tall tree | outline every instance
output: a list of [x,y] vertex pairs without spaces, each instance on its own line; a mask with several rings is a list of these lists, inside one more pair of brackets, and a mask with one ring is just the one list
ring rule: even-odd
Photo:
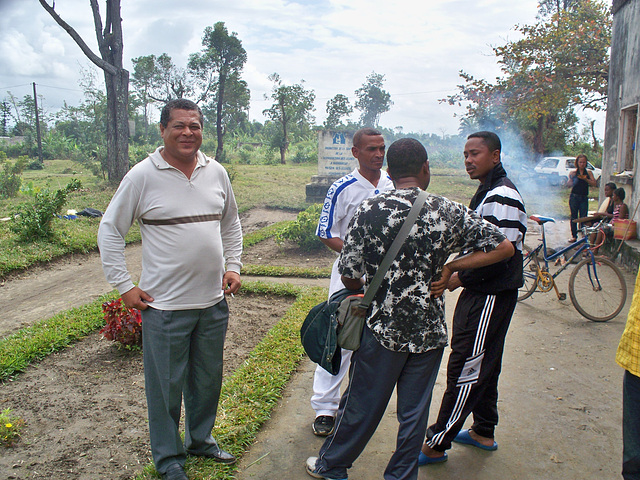
[[324,123],[324,128],[331,130],[337,129],[343,126],[342,118],[347,117],[353,113],[353,108],[350,103],[348,97],[342,94],[336,94],[333,98],[326,102],[326,107],[327,117]]
[[[230,80],[235,82],[234,89],[237,94],[243,85],[240,81],[240,74],[247,59],[247,54],[235,32],[229,33],[224,22],[216,22],[213,27],[206,27],[202,39],[203,51],[190,56],[188,66],[199,81],[201,92],[201,100],[206,99],[210,92],[215,92],[216,114],[216,134],[217,138],[216,159],[222,159],[223,153],[225,106],[233,109],[240,105],[234,105],[228,100],[233,99],[237,100],[244,99],[244,95],[230,96],[226,94],[227,84]],[[246,87],[243,93],[249,91]]]
[[373,72],[366,79],[365,83],[358,89],[355,92],[358,99],[354,107],[361,111],[360,122],[362,126],[366,126],[377,127],[381,115],[389,110],[393,104],[390,93],[382,89],[384,82],[384,75]]
[[[281,164],[286,164],[285,155],[289,145],[291,132],[296,127],[302,129],[314,121],[311,113],[314,109],[313,103],[315,99],[315,93],[311,90],[306,90],[301,84],[285,85],[277,73],[274,73],[268,77],[274,84],[270,97],[274,102],[270,108],[263,111],[264,114],[279,126],[279,137],[274,139],[280,151],[281,160]],[[265,99],[269,98],[265,93]]]
[[597,110],[604,107],[606,101],[611,21],[607,8],[602,2],[595,0],[583,0],[576,4],[545,17],[536,24],[515,27],[522,35],[521,39],[493,49],[503,73],[493,84],[463,72],[461,76],[466,82],[459,86],[459,92],[445,100],[452,104],[467,103],[466,117],[483,128],[509,128],[521,132],[525,141],[531,145],[534,152],[541,154],[546,151],[563,148],[566,140],[577,120],[574,107]]
[[0,136],[7,136],[9,132],[9,123],[11,116],[9,103],[4,99],[0,104]]
[[104,72],[108,108],[107,113],[107,166],[108,178],[111,183],[119,183],[129,169],[128,144],[129,137],[128,114],[128,98],[129,72],[123,68],[123,46],[122,23],[120,12],[120,0],[106,0],[106,9],[104,27],[97,0],[89,0],[93,15],[95,29],[100,55],[96,55],[74,29],[61,18],[55,10],[55,3],[49,5],[46,0],[39,0],[40,4],[51,16],[73,39],[87,57]]
[[131,83],[139,98],[143,109],[144,129],[144,138],[146,139],[148,134],[149,116],[149,105],[155,102],[150,95],[155,85],[157,72],[155,61],[155,55],[149,55],[147,56],[142,56],[132,59],[132,63],[134,68],[131,77]]

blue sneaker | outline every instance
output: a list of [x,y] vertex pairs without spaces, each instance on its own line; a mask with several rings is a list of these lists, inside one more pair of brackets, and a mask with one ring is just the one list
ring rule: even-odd
[[341,479],[330,479],[326,477],[321,474],[316,472],[316,464],[318,457],[309,457],[305,463],[305,467],[308,474],[313,477],[318,479],[327,480],[348,480],[347,478]]
[[445,452],[443,452],[443,456],[439,457],[429,457],[420,450],[418,458],[418,466],[421,466],[446,462],[448,459],[448,454]]

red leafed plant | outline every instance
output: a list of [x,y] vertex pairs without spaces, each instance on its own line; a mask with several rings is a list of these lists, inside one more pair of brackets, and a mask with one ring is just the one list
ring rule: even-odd
[[142,325],[141,316],[139,310],[132,308],[128,308],[122,305],[121,298],[113,301],[103,303],[102,308],[106,324],[100,331],[104,338],[118,342],[126,347],[142,347]]

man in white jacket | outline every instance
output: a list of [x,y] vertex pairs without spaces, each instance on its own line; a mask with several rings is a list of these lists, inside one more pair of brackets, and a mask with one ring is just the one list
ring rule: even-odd
[[[352,155],[358,160],[358,167],[332,184],[327,192],[316,233],[322,242],[340,254],[349,223],[359,205],[366,199],[393,188],[393,183],[386,171],[382,170],[385,154],[385,141],[380,131],[366,126],[355,133],[353,139]],[[340,399],[340,386],[350,367],[351,351],[343,349],[340,371],[334,376],[318,365],[314,375],[311,405],[315,412],[315,418],[312,426],[314,434],[320,436],[328,436],[333,432]],[[338,261],[336,258],[332,270],[329,291],[329,297],[344,287],[337,269]]]
[[[235,199],[227,173],[220,164],[201,153],[203,117],[199,107],[191,101],[180,99],[167,103],[161,113],[160,128],[164,145],[131,169],[122,181],[103,217],[98,234],[98,242],[106,279],[119,291],[126,306],[139,309],[142,315],[144,366],[151,448],[156,468],[166,480],[187,480],[183,467],[187,454],[203,456],[224,463],[235,463],[235,457],[221,449],[211,435],[215,420],[222,380],[223,348],[228,319],[228,309],[224,294],[234,294],[240,287],[242,235]],[[127,270],[124,253],[125,236],[136,219],[140,226],[143,250],[142,271],[139,287],[134,286]],[[185,407],[185,436],[183,445],[178,431],[183,395]]]

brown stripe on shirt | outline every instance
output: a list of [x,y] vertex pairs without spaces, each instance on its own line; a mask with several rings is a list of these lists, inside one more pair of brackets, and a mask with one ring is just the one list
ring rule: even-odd
[[148,219],[140,218],[140,221],[146,225],[174,225],[190,223],[197,223],[202,222],[217,221],[221,220],[222,216],[221,214],[208,214],[206,215],[199,215],[179,217],[172,218],[166,219]]

